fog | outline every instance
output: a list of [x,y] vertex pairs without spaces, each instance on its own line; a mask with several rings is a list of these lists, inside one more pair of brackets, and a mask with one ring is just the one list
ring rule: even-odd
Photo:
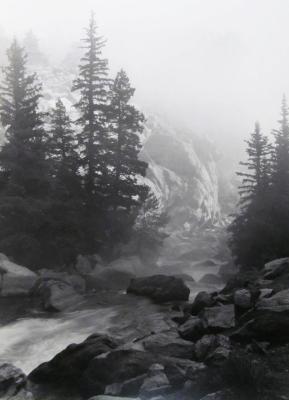
[[289,2],[282,0],[75,0],[52,0],[48,1],[30,0],[1,0],[0,27],[9,38],[15,35],[20,38],[31,28],[39,40],[40,46],[53,63],[60,62],[71,48],[79,46],[91,9],[95,12],[100,34],[107,39],[105,54],[109,59],[112,74],[122,67],[126,70],[136,88],[136,102],[146,109],[166,115],[173,121],[198,133],[211,136],[221,143],[229,143],[230,147],[237,144],[251,132],[255,120],[259,120],[264,132],[268,133],[276,126],[282,94],[289,93]]

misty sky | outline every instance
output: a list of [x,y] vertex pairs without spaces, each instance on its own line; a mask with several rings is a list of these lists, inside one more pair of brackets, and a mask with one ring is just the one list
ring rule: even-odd
[[251,131],[255,120],[259,120],[266,134],[276,127],[276,121],[279,117],[279,107],[283,92],[289,94],[289,1],[282,0],[50,0],[0,0],[0,25],[7,35],[21,36],[30,29],[38,36],[41,48],[53,59],[61,59],[73,45],[77,46],[89,19],[90,10],[94,10],[101,34],[107,39],[105,54],[109,59],[113,74],[122,67],[126,70],[137,90],[136,95],[137,103],[149,109],[164,113],[171,119],[200,133],[228,139],[232,143],[236,143]]

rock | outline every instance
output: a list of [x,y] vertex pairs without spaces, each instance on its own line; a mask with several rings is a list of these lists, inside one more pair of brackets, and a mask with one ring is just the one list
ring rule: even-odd
[[230,339],[226,336],[218,334],[219,335],[208,334],[210,335],[204,335],[201,339],[196,342],[195,347],[195,355],[198,360],[205,360],[208,355],[212,352],[218,347],[230,348]]
[[180,325],[178,330],[179,334],[183,339],[195,341],[197,340],[204,335],[206,328],[206,327],[203,321],[198,317],[194,316],[190,316],[190,317],[184,324]]
[[273,289],[267,288],[262,288],[264,289],[260,289],[260,291],[259,300],[269,297],[273,294]]
[[215,306],[210,308],[206,308],[202,313],[202,317],[207,323],[208,330],[215,332],[221,331],[227,329],[234,328],[235,324],[235,314],[233,305],[221,305],[219,306]]
[[58,354],[50,361],[42,364],[32,371],[29,376],[29,379],[36,383],[50,383],[58,385],[69,385],[73,382],[79,382],[81,374],[88,366],[90,361],[94,358],[102,354],[117,348],[119,343],[113,339],[105,335],[100,335],[96,334],[88,337],[86,340],[79,344],[72,344]]
[[[227,337],[223,335],[206,335],[196,342],[195,347],[195,355],[197,360],[201,361],[205,361],[212,356],[212,355],[216,350],[217,349],[224,349],[229,350],[231,346],[230,345],[230,339]],[[218,350],[217,354],[221,352]],[[211,358],[214,359],[214,356]]]
[[279,276],[285,273],[289,273],[289,258],[280,258],[282,259],[277,259],[265,264],[264,271],[264,277],[267,279],[274,279]]
[[147,277],[132,279],[126,293],[131,293],[137,295],[145,296],[150,298],[157,302],[178,301],[187,301],[190,293],[190,289],[186,286],[182,280],[173,276],[157,275]]
[[95,272],[85,275],[86,286],[88,291],[92,291],[93,290],[97,291],[106,290],[117,290],[126,289],[134,275],[130,273],[123,271],[118,270],[111,267],[105,267],[99,272]]
[[130,385],[127,383],[125,389],[123,386],[120,394],[126,396],[135,396],[137,395],[149,369],[152,365],[159,362],[159,358],[155,355],[151,353],[143,351],[130,349],[132,350],[116,350],[109,353],[104,356],[94,357],[89,363],[88,367],[85,369],[81,379],[81,391],[83,395],[87,397],[104,393],[106,386],[117,383],[132,382]]
[[239,272],[229,279],[226,285],[222,290],[221,293],[224,294],[229,294],[233,293],[237,290],[246,288],[246,289],[250,290],[251,293],[256,291],[259,287],[258,280],[259,282],[260,277],[260,273],[258,270],[252,269],[249,271],[241,271]]
[[46,281],[50,280],[59,281],[67,284],[73,287],[75,291],[82,294],[85,292],[86,288],[85,281],[83,277],[79,275],[74,274],[70,274],[66,272],[58,272],[51,270],[46,269],[42,269],[38,271],[38,273],[40,275],[40,279],[36,283],[34,291],[37,293],[38,287],[41,287],[42,281]]
[[225,361],[229,359],[231,353],[231,349],[225,347],[219,346],[211,353],[207,356],[206,361],[208,364],[216,366],[221,366]]
[[179,387],[189,380],[194,384],[197,384],[199,379],[203,377],[207,370],[206,366],[202,363],[186,359],[174,358],[170,357],[166,357],[161,361],[165,368],[165,373],[169,380],[171,385],[174,387]]
[[26,376],[23,371],[16,367],[11,364],[5,363],[0,365],[0,397],[10,398],[10,396],[16,395],[21,389],[25,387],[26,383]]
[[171,332],[160,333],[158,334],[152,335],[147,338],[142,342],[144,349],[151,352],[155,354],[159,354],[165,356],[185,358],[191,359],[194,351],[194,344],[187,340],[181,339],[176,332],[171,331]]
[[246,289],[241,289],[234,292],[234,304],[238,307],[242,309],[249,309],[252,305],[252,300],[250,291]]
[[191,313],[194,315],[196,315],[205,308],[207,307],[211,307],[214,303],[213,295],[205,291],[200,291],[195,298],[191,308]]
[[285,290],[281,291],[270,297],[263,298],[258,301],[256,305],[257,308],[274,308],[282,306],[288,307],[288,312],[289,310],[289,288]]
[[30,291],[33,287],[37,279],[37,275],[33,272],[27,268],[19,265],[10,261],[6,256],[2,254],[0,260],[0,296],[8,296],[29,295]]
[[83,301],[83,297],[74,290],[73,287],[66,283],[59,281],[50,280],[46,281],[43,281],[38,291],[38,293],[41,297],[44,310],[51,311],[62,311],[68,308],[75,306]]
[[159,364],[153,364],[150,368],[148,376],[144,381],[140,389],[140,398],[150,398],[160,395],[164,394],[172,390],[170,383],[164,371],[164,367]]
[[215,285],[220,285],[224,283],[221,277],[215,274],[205,274],[199,281],[198,283],[202,284]]

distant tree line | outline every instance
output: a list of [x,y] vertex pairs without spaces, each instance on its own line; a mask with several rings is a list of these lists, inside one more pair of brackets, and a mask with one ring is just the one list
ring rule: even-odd
[[143,130],[144,116],[130,102],[134,91],[126,74],[122,69],[112,81],[109,77],[108,62],[102,55],[104,41],[98,34],[93,15],[84,39],[85,52],[80,62],[78,74],[71,90],[77,93],[78,101],[75,105],[78,112],[78,120],[72,121],[61,99],[57,100],[55,107],[49,114],[40,111],[41,88],[36,75],[27,72],[25,50],[14,40],[7,52],[9,64],[3,69],[4,77],[0,92],[0,118],[6,132],[5,142],[0,151],[0,251],[12,256],[16,261],[33,267],[56,266],[73,262],[78,254],[90,254],[101,252],[111,256],[117,244],[127,241],[134,233],[135,223],[146,203],[151,201],[151,193],[140,177],[145,176],[148,165],[139,159],[141,144],[140,136]]
[[237,263],[246,268],[260,267],[266,262],[275,258],[288,257],[289,253],[289,124],[288,117],[289,113],[285,95],[282,100],[281,113],[281,118],[278,122],[280,127],[273,131],[273,139],[272,143],[261,131],[257,122],[254,131],[247,142],[247,161],[240,163],[247,169],[243,172],[237,174],[243,179],[239,189],[240,197],[239,210],[229,227],[231,249]]

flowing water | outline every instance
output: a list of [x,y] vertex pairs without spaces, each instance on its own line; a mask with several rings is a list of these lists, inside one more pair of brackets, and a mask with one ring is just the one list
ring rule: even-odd
[[[41,313],[31,310],[27,311],[23,316],[4,324],[0,328],[0,362],[9,362],[19,367],[27,374],[41,363],[49,360],[68,345],[72,343],[79,343],[93,333],[106,333],[120,339],[129,340],[147,335],[152,332],[163,331],[169,329],[170,320],[166,316],[169,306],[160,306],[152,303],[146,299],[115,293],[96,295],[87,297],[82,305],[76,309],[68,312],[55,314]],[[18,303],[20,299],[15,299],[15,313],[19,312]],[[0,309],[4,316],[3,308],[7,300],[0,302]],[[13,312],[10,298],[10,320],[13,319]]]
[[[33,305],[29,299],[17,298],[0,298],[0,362],[9,362],[19,367],[26,373],[30,372],[41,363],[49,360],[71,343],[79,343],[94,333],[105,333],[126,341],[145,336],[153,332],[167,331],[172,323],[169,313],[171,305],[157,305],[147,299],[119,293],[108,292],[87,296],[82,304],[76,308],[62,313],[47,313],[41,312]],[[191,291],[192,298],[198,291],[209,288],[199,288],[193,284]]]

